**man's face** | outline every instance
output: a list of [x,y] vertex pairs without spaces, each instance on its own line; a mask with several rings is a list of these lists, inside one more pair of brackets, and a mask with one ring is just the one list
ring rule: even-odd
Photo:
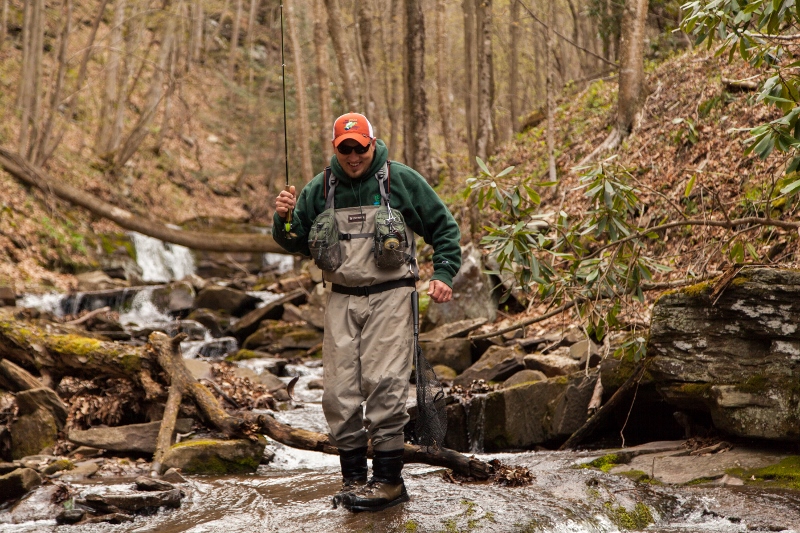
[[[374,156],[375,148],[375,142],[373,138],[370,143],[366,152],[362,154],[358,154],[355,149],[359,149],[363,148],[361,144],[352,139],[346,139],[340,143],[338,147],[334,149],[337,160],[346,173],[350,178],[355,179],[362,177],[371,164]],[[341,147],[345,151],[349,151],[349,154],[343,154],[340,150]]]

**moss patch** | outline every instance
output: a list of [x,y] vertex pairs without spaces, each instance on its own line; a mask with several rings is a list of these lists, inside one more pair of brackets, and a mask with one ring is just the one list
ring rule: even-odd
[[596,468],[604,472],[609,472],[614,467],[621,463],[620,458],[617,454],[607,454],[592,461],[578,466],[581,468]]
[[800,490],[800,456],[791,456],[782,460],[776,464],[757,469],[752,469],[748,470],[740,468],[727,469],[726,473],[740,478],[744,480],[746,484],[759,484],[768,483],[772,486]]
[[618,472],[617,474],[628,478],[637,483],[641,483],[655,485],[663,485],[663,483],[657,479],[651,478],[648,474],[643,471],[639,470],[628,470],[630,471]]
[[610,501],[603,504],[607,511],[608,516],[619,528],[627,530],[639,530],[644,528],[653,523],[654,519],[650,510],[645,504],[640,502],[636,504],[633,510],[629,511],[622,506],[614,506]]
[[226,357],[225,360],[232,362],[260,358],[264,357],[264,354],[253,350],[242,349],[237,352]]

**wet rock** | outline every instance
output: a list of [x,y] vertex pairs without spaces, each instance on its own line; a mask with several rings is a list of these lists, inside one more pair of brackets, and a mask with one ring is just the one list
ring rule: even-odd
[[56,523],[60,525],[70,525],[75,524],[81,521],[86,515],[86,511],[82,509],[66,509],[59,514],[56,518]]
[[319,379],[310,380],[307,385],[308,390],[323,390],[324,388],[324,380],[321,378],[317,378]]
[[19,498],[31,491],[42,483],[41,477],[35,470],[28,468],[18,468],[10,473],[0,476],[0,502],[3,502]]
[[306,299],[306,292],[302,289],[297,289],[269,303],[262,307],[249,312],[229,328],[232,335],[237,338],[240,342],[246,339],[258,330],[261,324],[265,320],[276,320],[282,317],[284,310],[284,304],[289,303],[300,303]]
[[177,281],[165,286],[159,287],[154,289],[152,295],[152,301],[157,308],[173,313],[178,313],[187,311],[194,308],[194,303],[196,295],[194,287],[189,281]]
[[502,383],[503,388],[507,388],[522,384],[546,380],[547,376],[542,372],[535,370],[526,369],[518,372]]
[[211,335],[216,338],[222,336],[224,331],[230,326],[231,319],[226,313],[218,312],[205,308],[193,310],[186,318],[189,320],[193,320],[201,324],[208,329]]
[[215,285],[209,285],[198,293],[194,301],[193,308],[206,308],[226,312],[230,315],[240,317],[255,309],[261,301],[260,299],[249,295],[242,291],[226,287]]
[[[324,322],[325,308],[314,306],[310,304],[305,304],[296,308],[296,312],[299,313],[300,318],[310,325],[319,330],[324,331]],[[287,304],[287,310],[289,307]]]
[[133,522],[135,517],[119,512],[115,513],[104,514],[100,516],[91,517],[84,520],[83,524],[96,524],[100,523],[119,524]]
[[13,460],[36,454],[48,447],[53,446],[56,442],[59,430],[63,427],[66,419],[65,412],[62,405],[51,389],[41,388],[17,393],[17,400],[20,407],[20,416],[9,425],[9,431],[11,435],[11,456]]
[[118,508],[122,511],[131,513],[149,509],[162,507],[175,508],[180,507],[182,496],[180,489],[174,489],[155,492],[113,493],[105,493],[101,495],[92,495],[101,498],[105,504]]
[[438,341],[420,342],[420,346],[425,357],[431,365],[445,365],[453,369],[458,373],[463,372],[472,365],[471,344],[468,339],[454,338]]
[[440,381],[453,381],[457,377],[458,373],[453,369],[445,365],[437,364],[432,367],[436,375]]
[[301,310],[296,306],[290,303],[284,305],[284,310],[282,315],[281,320],[285,322],[294,322],[303,321],[303,314]]
[[571,358],[558,355],[529,354],[524,357],[524,364],[527,369],[540,371],[549,377],[571,374],[580,370],[578,363]]
[[58,472],[67,470],[71,470],[75,468],[73,462],[67,459],[58,459],[50,464],[42,470],[42,474],[50,476]]
[[492,283],[484,272],[481,253],[470,243],[462,249],[462,266],[453,281],[453,299],[449,302],[442,304],[430,305],[426,314],[426,320],[434,327],[467,319],[486,318],[491,322],[495,320],[497,311],[497,297],[492,294]]
[[175,488],[171,483],[151,477],[141,476],[134,480],[135,485],[137,490],[142,491],[167,491],[172,490]]
[[0,462],[0,475],[4,475],[9,473],[21,467],[22,466],[20,462]]
[[170,468],[160,477],[163,481],[174,484],[177,483],[187,483],[186,479],[181,475],[179,470],[175,468]]
[[[62,502],[69,497],[70,492],[68,487],[59,483],[55,483],[36,487],[29,492],[6,513],[0,513],[0,522],[22,524],[45,520],[51,520],[63,510]],[[1,524],[0,531],[6,531]],[[38,528],[37,533],[42,530]]]
[[59,479],[63,481],[70,482],[82,481],[92,476],[99,471],[99,466],[98,462],[102,462],[102,458],[74,463],[76,468],[63,472]]
[[202,345],[198,352],[198,356],[214,360],[222,359],[238,350],[238,344],[235,338],[231,337],[223,337],[206,343]]
[[84,292],[105,290],[125,287],[130,284],[125,281],[112,278],[107,274],[101,270],[77,274],[77,289]]
[[489,320],[483,316],[479,318],[462,320],[456,322],[444,324],[430,331],[420,334],[419,339],[421,342],[426,341],[434,342],[437,341],[442,341],[446,339],[464,337],[487,322]]
[[187,282],[194,288],[195,292],[199,292],[207,286],[208,286],[209,282],[204,279],[196,274],[190,274],[183,277],[178,281]]
[[579,373],[516,386],[491,393],[485,398],[484,423],[484,449],[489,452],[513,448],[527,448],[546,443],[565,439],[582,426],[587,418],[587,408],[593,392],[597,374],[595,370],[589,376]]
[[173,337],[180,333],[186,334],[188,338],[185,340],[194,341],[200,341],[204,340],[207,331],[206,327],[197,321],[186,319],[172,322],[164,326],[164,331],[168,336]]
[[16,305],[16,296],[15,292],[13,288],[8,286],[0,286],[0,307],[4,306],[8,306],[12,307]]
[[245,340],[243,348],[254,350],[262,350],[272,353],[278,354],[295,350],[304,352],[320,344],[323,337],[322,333],[315,328],[301,325],[288,324],[278,321],[266,321],[259,330]]
[[[155,452],[157,438],[161,424],[160,420],[154,422],[114,427],[98,427],[85,430],[74,430],[69,432],[68,440],[79,445],[120,452],[138,452],[151,454]],[[176,424],[176,433],[186,433],[190,431],[193,423],[193,419],[179,418]]]
[[464,407],[460,402],[447,405],[446,409],[448,424],[444,444],[446,448],[462,452],[467,452],[471,451],[467,427],[467,419]]
[[167,468],[177,468],[186,473],[193,474],[212,474],[217,475],[237,473],[251,473],[255,471],[260,463],[266,443],[265,438],[261,437],[255,442],[248,440],[190,440],[172,446],[164,458],[163,463]]
[[274,357],[271,353],[259,351],[242,349],[230,356],[226,357],[226,361],[232,362],[258,359],[258,361],[252,364],[277,376],[284,376],[284,370],[288,362],[284,359]]
[[140,285],[143,281],[143,270],[133,258],[129,256],[125,247],[119,247],[111,256],[103,255],[100,258],[100,265],[103,272],[111,278],[116,279],[125,280],[132,285]]
[[276,455],[276,452],[268,448],[265,448],[262,457],[261,464],[263,465],[271,463],[274,459]]
[[800,367],[800,301],[796,298],[800,288],[800,272],[774,269],[751,268],[741,271],[725,289],[714,305],[709,297],[714,283],[700,284],[663,295],[654,306],[647,352],[652,358],[648,371],[664,400],[677,407],[705,410],[710,414],[715,427],[724,433],[741,437],[799,441],[800,393],[796,385]]
[[524,368],[523,362],[524,352],[517,346],[509,347],[491,346],[478,361],[466,370],[454,380],[454,384],[466,387],[470,385],[473,380],[482,379],[486,381],[503,381]]

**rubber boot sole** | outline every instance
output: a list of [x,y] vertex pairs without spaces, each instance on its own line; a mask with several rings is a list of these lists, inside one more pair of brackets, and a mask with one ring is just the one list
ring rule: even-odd
[[404,486],[401,494],[396,499],[378,504],[374,505],[368,505],[357,501],[347,501],[347,497],[340,502],[342,506],[353,513],[364,512],[378,512],[392,507],[401,503],[408,502],[410,499]]

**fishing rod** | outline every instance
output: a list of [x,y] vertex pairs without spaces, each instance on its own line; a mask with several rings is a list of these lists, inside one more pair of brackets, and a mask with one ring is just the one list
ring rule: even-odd
[[[285,61],[284,50],[284,32],[283,1],[280,4],[281,51],[282,82],[283,100],[283,114],[285,161],[285,191],[290,191],[289,176],[288,149],[287,114],[286,105]],[[285,221],[285,232],[290,234],[291,230],[293,209],[289,207]]]

